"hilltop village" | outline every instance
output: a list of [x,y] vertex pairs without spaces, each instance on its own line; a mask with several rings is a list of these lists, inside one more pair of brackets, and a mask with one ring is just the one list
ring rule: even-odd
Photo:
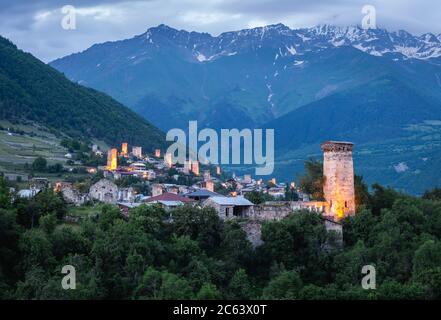
[[[131,209],[143,205],[158,205],[168,211],[184,205],[214,208],[221,219],[242,219],[249,222],[244,226],[251,241],[255,243],[259,241],[260,226],[259,222],[267,220],[280,220],[295,211],[304,209],[321,214],[327,228],[341,232],[340,219],[355,213],[354,176],[352,154],[353,143],[329,141],[321,145],[324,154],[323,171],[325,178],[323,189],[324,201],[311,201],[309,196],[294,184],[278,183],[274,177],[266,182],[261,179],[254,179],[250,174],[239,177],[235,175],[227,176],[219,166],[202,165],[196,160],[187,160],[184,165],[173,164],[171,155],[157,148],[152,155],[144,154],[141,146],[133,146],[130,153],[128,143],[122,143],[120,150],[113,148],[107,151],[107,162],[106,166],[89,167],[86,171],[99,177],[88,189],[80,188],[77,184],[65,181],[50,182],[45,177],[35,177],[29,180],[29,188],[18,191],[17,196],[31,198],[46,188],[52,188],[61,194],[66,202],[72,205],[79,206],[94,202],[116,205],[120,208],[121,214],[128,218]],[[105,157],[105,153],[95,144],[91,151],[98,157]],[[253,195],[259,195],[263,200],[253,202]],[[143,190],[134,186],[142,180]],[[70,153],[65,157],[72,157]]]

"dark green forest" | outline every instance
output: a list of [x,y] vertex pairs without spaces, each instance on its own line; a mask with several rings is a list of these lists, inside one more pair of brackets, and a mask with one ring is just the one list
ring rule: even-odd
[[123,141],[142,146],[150,151],[165,145],[165,137],[162,132],[132,111],[105,94],[69,81],[65,76],[37,59],[30,54],[23,52],[5,38],[0,37],[0,120],[8,120],[14,123],[36,123],[50,129],[56,133],[63,133],[72,137],[89,139],[94,138],[100,139],[111,145],[115,145]]
[[[412,197],[375,185],[366,203],[355,216],[344,220],[344,236],[342,244],[334,232],[327,232],[320,216],[309,212],[296,212],[281,221],[264,223],[262,227],[263,245],[254,249],[240,226],[243,221],[221,221],[214,210],[183,207],[167,213],[157,206],[142,206],[132,210],[128,219],[124,219],[116,207],[106,205],[98,215],[70,224],[63,221],[67,208],[61,196],[49,190],[40,193],[33,199],[12,199],[5,181],[0,179],[0,298],[7,299],[332,299],[441,299],[441,203],[437,192],[427,193],[425,199]],[[361,286],[361,268],[365,265],[376,266],[377,286],[376,290],[364,290]],[[64,290],[61,286],[63,265],[73,265],[76,269],[77,286],[75,290]]]

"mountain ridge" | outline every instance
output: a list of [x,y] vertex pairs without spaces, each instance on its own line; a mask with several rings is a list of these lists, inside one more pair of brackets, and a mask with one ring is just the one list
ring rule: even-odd
[[[251,36],[257,38],[261,41],[266,38],[276,35],[284,36],[294,41],[299,40],[306,43],[311,43],[312,38],[308,38],[308,34],[314,36],[321,41],[318,45],[329,44],[338,47],[344,45],[350,45],[355,48],[373,55],[380,55],[388,53],[399,53],[407,58],[422,59],[429,59],[436,58],[441,56],[441,34],[425,33],[419,36],[410,33],[402,29],[390,32],[386,29],[381,28],[371,29],[365,29],[357,25],[344,27],[327,24],[323,24],[308,28],[302,28],[292,29],[281,23],[267,26],[223,32],[217,36],[205,32],[187,31],[183,29],[179,30],[164,24],[161,24],[156,27],[148,28],[146,32],[125,40],[109,41],[93,45],[89,48],[83,51],[69,55],[65,57],[53,60],[48,64],[52,64],[61,59],[83,53],[88,50],[101,45],[120,43],[126,41],[144,38],[153,44],[153,37],[158,35],[165,36],[171,36],[174,41],[181,41],[180,45],[184,44],[188,45],[193,43],[197,39],[206,41],[217,42],[215,41],[223,42],[232,38],[248,37]],[[216,55],[205,57],[194,56],[200,62],[204,62],[212,60]],[[368,47],[360,46],[360,41],[370,42],[374,43],[374,47]],[[387,42],[382,50],[378,50],[380,44],[377,40],[387,40]],[[294,55],[292,48],[284,48]],[[407,48],[406,45],[414,45]],[[228,54],[232,54],[235,52],[229,52]],[[395,45],[395,51],[392,50]]]

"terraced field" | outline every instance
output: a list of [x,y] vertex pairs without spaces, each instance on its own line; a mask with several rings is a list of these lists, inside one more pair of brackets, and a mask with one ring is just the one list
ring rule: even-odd
[[[9,132],[6,130],[0,130],[0,171],[7,173],[21,171],[26,163],[31,164],[36,157],[41,156],[47,159],[50,164],[58,162],[65,162],[66,149],[60,146],[60,139],[49,133],[32,126],[14,126],[15,129],[23,130],[25,134],[20,134]],[[9,127],[7,122],[1,122],[2,127],[7,128]]]

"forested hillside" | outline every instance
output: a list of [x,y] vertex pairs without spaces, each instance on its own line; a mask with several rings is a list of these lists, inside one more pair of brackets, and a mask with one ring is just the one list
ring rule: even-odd
[[132,111],[103,93],[72,83],[65,76],[37,59],[30,54],[18,50],[16,46],[6,39],[0,37],[0,120],[19,122],[24,120],[33,122],[59,132],[75,137],[100,139],[109,144],[118,144],[123,140],[133,144],[138,144],[150,149],[162,146],[165,140],[162,132]]

